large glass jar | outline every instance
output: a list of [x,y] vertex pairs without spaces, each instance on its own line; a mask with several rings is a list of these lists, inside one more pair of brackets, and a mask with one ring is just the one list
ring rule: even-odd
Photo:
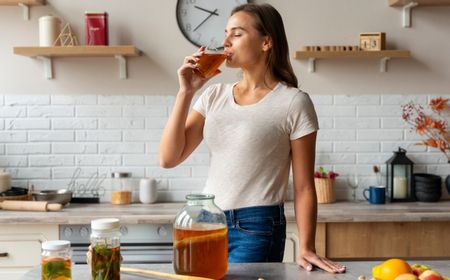
[[120,280],[120,264],[121,260],[120,249],[120,224],[118,219],[112,218],[105,219],[91,220],[91,226],[92,232],[90,237],[92,254],[91,257],[91,279],[94,280],[101,279],[116,280]]
[[71,280],[71,263],[70,246],[70,242],[65,240],[56,240],[54,241],[47,241],[42,243],[41,248],[42,248],[41,255],[41,270],[42,280]]
[[178,274],[206,277],[216,279],[221,279],[226,274],[228,267],[228,249],[227,226],[226,218],[223,212],[214,202],[214,195],[206,194],[190,194],[186,196],[187,204],[177,213],[174,223],[174,234],[173,238],[174,258],[174,270]]
[[112,180],[112,187],[111,204],[117,204],[121,205],[126,204],[130,204],[132,200],[132,186],[131,173],[127,172],[114,172],[111,174]]

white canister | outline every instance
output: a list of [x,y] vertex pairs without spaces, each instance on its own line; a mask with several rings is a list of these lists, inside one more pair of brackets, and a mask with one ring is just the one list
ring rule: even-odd
[[144,178],[140,180],[139,189],[139,198],[140,202],[146,204],[150,203],[154,203],[157,199],[157,187],[156,182],[154,179],[148,178]]
[[[39,45],[42,46],[53,46],[60,33],[61,26],[61,22],[59,18],[55,16],[47,15],[49,16],[44,16],[39,18]],[[55,45],[61,45],[57,41]]]
[[4,169],[0,169],[0,193],[9,190],[11,187],[11,177],[10,173],[6,172]]

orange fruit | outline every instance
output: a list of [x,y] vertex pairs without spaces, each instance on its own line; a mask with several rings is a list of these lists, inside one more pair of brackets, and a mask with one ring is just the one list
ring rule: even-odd
[[405,261],[401,259],[389,259],[377,266],[373,267],[372,272],[374,278],[378,280],[394,280],[398,275],[406,273],[411,273],[412,271],[410,265]]

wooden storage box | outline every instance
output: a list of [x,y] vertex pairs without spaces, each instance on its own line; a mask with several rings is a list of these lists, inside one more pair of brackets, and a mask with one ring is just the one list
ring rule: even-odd
[[314,178],[315,182],[315,186],[317,197],[318,203],[322,204],[323,203],[332,203],[336,201],[335,195],[334,184],[334,179],[324,178]]

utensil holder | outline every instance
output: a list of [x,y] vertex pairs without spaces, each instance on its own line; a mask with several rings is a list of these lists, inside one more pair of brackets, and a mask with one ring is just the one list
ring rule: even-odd
[[324,178],[314,178],[315,183],[315,187],[317,196],[317,200],[319,204],[332,203],[336,201],[335,193],[334,188],[334,179]]

